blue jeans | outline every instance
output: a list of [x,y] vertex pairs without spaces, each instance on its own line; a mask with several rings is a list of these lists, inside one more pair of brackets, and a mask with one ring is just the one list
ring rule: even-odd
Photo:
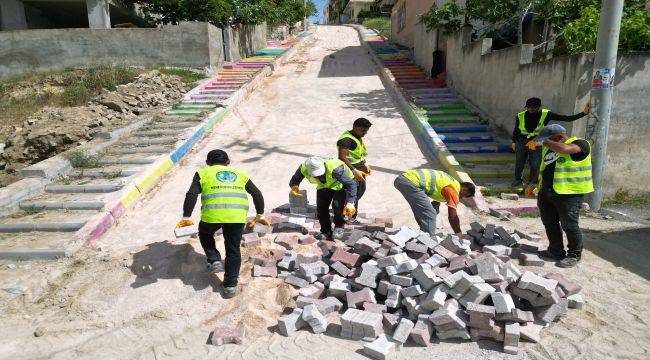
[[526,143],[530,140],[527,139],[516,141],[515,154],[516,159],[515,168],[515,181],[521,181],[523,177],[523,173],[526,163],[528,162],[530,169],[530,176],[528,179],[528,183],[537,183],[541,161],[542,146],[538,146],[536,150],[531,150],[526,147]]

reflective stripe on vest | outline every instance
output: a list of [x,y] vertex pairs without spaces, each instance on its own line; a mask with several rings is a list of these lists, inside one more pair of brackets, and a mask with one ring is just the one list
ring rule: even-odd
[[350,139],[355,142],[356,146],[355,150],[349,149],[348,154],[348,159],[351,164],[356,164],[365,161],[367,154],[367,150],[363,141],[355,136],[349,131],[345,131],[339,138],[337,142],[341,140],[346,138]]
[[203,168],[198,171],[202,191],[201,198],[201,221],[208,223],[246,223],[249,206],[247,193],[245,187],[249,179],[246,173],[230,167],[221,165],[216,165]]
[[518,125],[520,131],[522,135],[527,135],[527,138],[531,138],[537,136],[540,132],[544,125],[545,120],[549,111],[548,109],[542,109],[539,122],[536,128],[530,133],[526,130],[525,123],[525,115],[526,111],[521,111],[523,112],[518,113],[519,127]]
[[333,177],[333,171],[340,166],[343,166],[345,172],[350,178],[354,179],[354,176],[351,170],[346,166],[344,162],[338,159],[326,158],[324,160],[326,170],[325,172],[326,182],[322,183],[318,178],[310,176],[304,164],[301,165],[300,170],[304,177],[311,183],[317,185],[317,190],[328,188],[337,191],[343,189],[343,184]]
[[[589,151],[589,155],[583,160],[579,161],[573,161],[570,154],[563,154],[557,153],[557,159],[555,163],[553,186],[554,191],[559,194],[586,194],[594,191],[592,178],[591,151]],[[547,166],[543,160],[540,167],[540,188],[541,186],[541,174]],[[570,144],[581,138],[571,137],[564,142]],[[542,154],[542,160],[550,149],[544,146]]]
[[405,177],[423,190],[427,196],[436,201],[441,202],[445,202],[446,200],[441,192],[443,188],[451,185],[460,194],[460,183],[450,175],[443,171],[427,169],[414,169],[406,172],[402,175]]

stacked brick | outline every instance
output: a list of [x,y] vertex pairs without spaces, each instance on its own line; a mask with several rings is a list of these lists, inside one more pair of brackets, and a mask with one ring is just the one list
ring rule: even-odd
[[[390,219],[361,219],[360,224],[347,227],[343,240],[308,242],[310,246],[320,249],[321,255],[304,255],[296,250],[301,234],[288,232],[277,235],[275,243],[284,249],[280,255],[250,257],[256,268],[276,266],[277,277],[297,289],[296,308],[279,319],[278,331],[287,337],[300,329],[310,329],[315,333],[329,332],[342,337],[368,341],[363,350],[368,356],[384,359],[397,347],[407,342],[428,347],[433,339],[490,340],[502,343],[504,352],[514,354],[518,352],[520,341],[538,342],[541,329],[566,314],[568,308],[581,308],[584,303],[578,285],[559,274],[538,275],[519,266],[538,266],[539,236],[521,231],[510,232],[502,227],[473,223],[464,239],[454,235],[439,234],[432,236],[405,226],[395,230]],[[307,216],[298,222],[309,227],[308,232],[318,231],[317,221]],[[258,276],[269,276],[270,271],[257,269]],[[295,215],[289,213],[282,216],[287,220]]]

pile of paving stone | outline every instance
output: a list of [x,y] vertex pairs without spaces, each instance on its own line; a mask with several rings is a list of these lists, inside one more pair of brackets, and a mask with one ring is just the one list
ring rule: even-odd
[[[288,206],[276,209],[269,216],[274,223],[273,228],[256,225],[255,232],[245,235],[244,246],[257,246],[262,244],[258,234],[267,234],[284,249],[271,252],[271,256],[255,255],[249,259],[254,263],[253,276],[278,277],[297,289],[296,308],[279,319],[278,331],[286,337],[303,328],[322,333],[328,330],[342,337],[369,341],[364,347],[364,354],[383,360],[396,347],[408,341],[421,346],[429,346],[434,337],[440,340],[453,339],[476,340],[487,339],[503,343],[504,352],[516,355],[520,340],[538,342],[541,329],[567,313],[568,308],[582,307],[581,287],[559,274],[540,275],[519,268],[517,264],[543,266],[543,261],[537,257],[539,236],[518,231],[512,233],[501,227],[473,223],[465,236],[438,234],[434,237],[405,226],[394,230],[390,219],[359,220],[362,224],[349,226],[341,241],[318,241],[307,233],[318,230],[318,224],[307,207],[300,209],[308,215],[297,215],[295,204],[293,210]],[[294,249],[299,245],[319,246],[323,255],[298,253]]]

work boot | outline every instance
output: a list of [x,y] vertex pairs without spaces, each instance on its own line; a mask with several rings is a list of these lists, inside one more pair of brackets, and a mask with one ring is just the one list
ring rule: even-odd
[[332,240],[332,233],[324,233],[320,232],[314,235],[314,237],[315,239],[320,240]]
[[510,186],[513,188],[518,188],[523,186],[523,180],[516,180],[512,182]]
[[564,254],[555,254],[550,251],[547,249],[548,250],[543,250],[538,252],[538,256],[543,259],[546,260],[558,261],[563,259],[565,258]]
[[336,227],[333,232],[332,237],[333,239],[340,240],[343,238],[344,234],[344,228],[340,227]]
[[224,299],[228,299],[233,298],[236,294],[236,286],[234,287],[224,287],[224,288],[222,296]]
[[216,261],[207,265],[207,272],[212,273],[219,273],[224,272],[224,266],[223,261]]
[[575,256],[569,256],[557,262],[556,266],[560,267],[561,268],[571,268],[577,266],[580,261],[580,258]]

